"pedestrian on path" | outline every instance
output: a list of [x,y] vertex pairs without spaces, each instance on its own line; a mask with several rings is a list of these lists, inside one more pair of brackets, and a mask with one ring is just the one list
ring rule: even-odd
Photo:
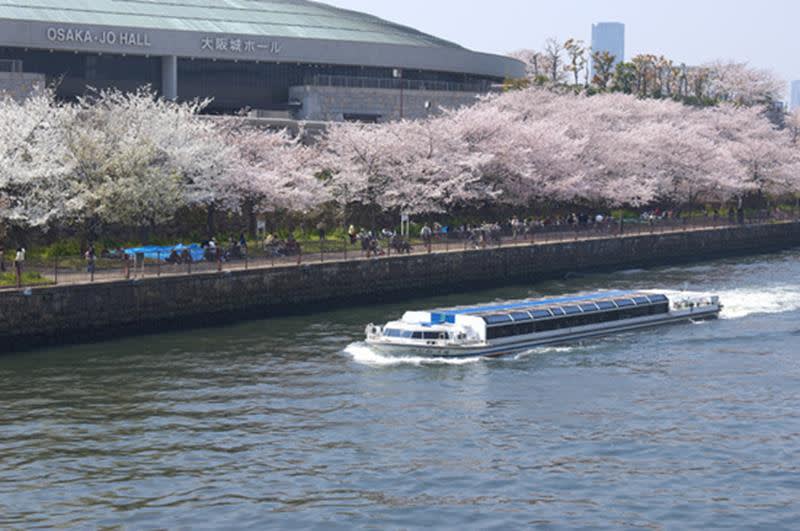
[[428,253],[432,253],[432,230],[426,223],[421,230],[420,234],[427,249]]
[[94,246],[90,244],[88,249],[85,254],[85,258],[87,265],[87,273],[93,276],[95,272],[96,260],[96,252]]
[[18,287],[20,287],[22,282],[22,278],[24,263],[26,259],[26,251],[24,247],[18,247],[15,258],[14,263],[17,282]]
[[6,272],[5,257],[4,253],[5,253],[4,247],[1,243],[0,246],[0,273],[5,272]]

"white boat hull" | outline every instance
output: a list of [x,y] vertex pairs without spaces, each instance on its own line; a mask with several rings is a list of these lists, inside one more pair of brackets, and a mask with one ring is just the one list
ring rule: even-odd
[[462,346],[422,346],[382,340],[367,340],[367,344],[373,349],[387,355],[444,358],[500,357],[516,354],[540,347],[568,343],[612,334],[692,321],[708,320],[718,318],[722,306],[711,306],[700,309],[674,311],[663,315],[567,329],[562,329],[555,332],[542,333],[516,337],[478,345]]

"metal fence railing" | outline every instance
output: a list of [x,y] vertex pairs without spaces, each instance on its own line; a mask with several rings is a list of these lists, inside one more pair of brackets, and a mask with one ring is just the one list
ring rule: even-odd
[[465,83],[438,81],[429,81],[393,78],[378,78],[330,75],[315,75],[307,77],[304,84],[313,86],[357,88],[366,88],[415,90],[486,93],[490,91],[491,87],[490,83],[486,82]]
[[750,225],[800,222],[793,214],[738,219],[713,217],[627,221],[605,221],[601,223],[504,226],[488,225],[437,232],[427,241],[418,238],[404,239],[396,235],[332,240],[277,241],[269,245],[251,243],[248,247],[235,246],[204,251],[202,259],[165,253],[147,257],[108,253],[96,257],[78,256],[30,257],[17,268],[12,256],[6,256],[0,271],[0,290],[17,289],[36,286],[79,284],[239,271],[285,267],[297,267],[312,263],[341,262],[360,260],[378,260],[400,255],[438,254],[459,251],[490,252],[495,249],[517,246],[543,245],[575,241],[676,233]]

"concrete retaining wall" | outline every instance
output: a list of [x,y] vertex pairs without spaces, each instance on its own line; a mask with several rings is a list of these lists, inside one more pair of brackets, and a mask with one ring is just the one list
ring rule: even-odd
[[[313,86],[299,86],[290,88],[290,100],[302,102],[302,107],[297,113],[296,118],[300,120],[323,121],[343,121],[347,117],[372,117],[379,122],[395,121],[401,119],[401,90],[395,89],[327,87]],[[476,104],[480,95],[477,93],[422,90],[404,90],[402,94],[402,119],[420,119],[439,114],[442,108],[458,108]]]
[[44,288],[0,293],[0,352],[47,343],[90,340],[123,333],[138,333],[175,327],[189,327],[292,312],[317,311],[337,305],[470,289],[523,281],[531,282],[575,272],[648,266],[699,260],[712,257],[771,251],[800,245],[800,224],[792,223],[689,232],[681,234],[641,236],[441,254],[321,264],[269,269],[85,285]]

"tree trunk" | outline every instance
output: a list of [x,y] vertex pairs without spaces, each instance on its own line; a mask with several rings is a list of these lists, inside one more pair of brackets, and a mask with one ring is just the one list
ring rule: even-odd
[[143,224],[139,226],[139,239],[141,244],[145,245],[149,242],[151,231],[151,225],[147,224]]
[[100,222],[98,217],[96,215],[91,217],[86,220],[85,233],[85,237],[88,244],[94,243],[98,239],[99,235],[99,226]]
[[15,225],[11,225],[9,231],[9,235],[11,239],[16,247],[22,247],[27,248],[27,235],[26,231],[19,227]]
[[216,209],[214,204],[209,204],[207,210],[207,228],[208,238],[214,237],[215,233],[215,213]]
[[247,226],[248,233],[251,238],[255,238],[257,230],[257,218],[254,207],[253,202],[248,200],[245,203],[244,207],[248,225]]

